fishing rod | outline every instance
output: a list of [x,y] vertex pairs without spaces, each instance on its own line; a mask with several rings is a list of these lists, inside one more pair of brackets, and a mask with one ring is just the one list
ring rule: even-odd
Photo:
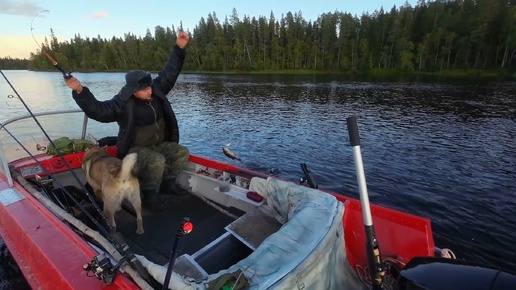
[[[61,152],[54,143],[25,102],[21,96],[11,83],[1,69],[0,73],[17,96],[36,123],[42,132],[53,147],[59,157],[66,166],[68,170],[73,176],[83,191],[99,214],[106,223],[106,224],[109,229],[109,234],[106,230],[106,237],[114,246],[122,256],[127,255],[130,264],[131,264],[142,278],[146,280],[154,287],[159,283],[151,277],[129,247],[120,233],[115,231],[115,230],[104,213],[99,206],[93,197],[82,183],[77,175],[63,156]],[[73,200],[73,196],[68,192],[69,197]],[[96,221],[92,216],[87,216],[92,220]],[[84,209],[79,207],[80,209],[87,213]],[[66,190],[63,186],[63,191],[66,192]],[[4,125],[1,126],[6,129]],[[76,200],[74,202],[78,203]]]
[[[115,244],[115,248],[122,255],[122,259],[117,264],[113,266],[105,256],[105,254],[100,254],[96,256],[88,263],[82,268],[87,271],[93,271],[96,277],[108,285],[112,284],[120,267],[123,263],[133,259],[136,256],[127,254],[125,255]],[[59,185],[61,189],[79,208],[97,227],[100,232],[103,233],[107,240],[112,244],[114,242],[109,233],[83,206],[64,186],[56,177],[55,182]],[[18,140],[4,125],[0,123],[0,129],[4,129],[20,146],[42,169],[47,175],[52,176],[52,173]],[[133,266],[141,277],[145,279],[145,275],[142,275],[134,264],[134,261],[129,261],[129,264]],[[154,280],[150,280],[148,284],[153,284],[155,289],[158,283]],[[123,247],[127,247],[127,245],[122,243]]]
[[53,65],[56,69],[60,71],[65,79],[68,79],[72,77],[71,72],[67,72],[50,54],[46,52],[43,48],[37,41],[33,33],[34,28],[33,27],[33,23],[36,17],[40,14],[44,12],[49,12],[49,10],[43,10],[39,12],[33,17],[33,18],[31,22],[31,26],[30,26],[32,38],[40,49],[41,51]]
[[42,126],[39,121],[30,109],[21,96],[11,83],[1,69],[0,73],[14,92],[19,100],[20,100],[25,108],[29,113],[52,146],[61,160],[72,174],[75,179],[82,188],[84,192],[88,197],[90,201],[101,216],[110,228],[111,232],[114,232],[114,230],[110,223],[108,219],[87,189],[83,185],[79,178],[73,170],[60,151],[47,133]]
[[[60,179],[55,178],[55,182],[59,185],[63,192],[84,212],[87,217],[91,219],[103,234],[109,235],[109,232],[87,211],[84,207],[65,187],[59,180]],[[47,175],[51,176],[54,174],[48,170],[21,142],[18,138],[13,135],[4,125],[0,123],[0,129],[5,130],[16,143],[36,162]]]
[[169,261],[162,289],[163,290],[169,289],[169,286],[171,277],[178,253],[180,250],[182,245],[181,243],[182,239],[181,239],[183,235],[188,234],[192,231],[193,225],[188,217],[184,217],[176,233],[175,242],[174,240],[173,249]]
[[370,206],[363,166],[360,148],[360,141],[357,122],[355,115],[347,118],[347,125],[350,141],[350,145],[353,149],[354,160],[359,188],[360,199],[361,203],[364,222],[366,237],[366,252],[370,274],[373,280],[372,285],[373,290],[383,290],[383,277],[384,279],[386,269],[382,263],[379,245],[375,235],[375,233]]

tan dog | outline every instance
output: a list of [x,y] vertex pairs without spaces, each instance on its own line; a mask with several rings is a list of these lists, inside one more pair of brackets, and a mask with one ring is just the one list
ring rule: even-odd
[[137,218],[137,227],[136,234],[144,234],[141,212],[141,206],[140,189],[138,179],[131,173],[134,167],[137,159],[137,153],[128,154],[123,160],[109,156],[105,149],[97,147],[87,149],[82,163],[82,167],[85,172],[86,178],[88,182],[93,189],[97,199],[102,200],[104,205],[104,211],[113,227],[116,228],[114,216],[116,211],[120,210],[122,201],[126,199],[132,204],[136,212]]

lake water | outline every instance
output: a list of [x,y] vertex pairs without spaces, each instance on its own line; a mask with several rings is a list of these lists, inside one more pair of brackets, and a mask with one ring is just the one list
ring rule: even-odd
[[[390,81],[352,80],[344,76],[226,75],[186,74],[180,76],[169,97],[180,123],[181,143],[189,147],[192,153],[296,181],[302,174],[300,163],[306,163],[314,173],[321,188],[358,198],[358,189],[354,168],[352,150],[349,146],[346,118],[355,114],[358,118],[363,161],[371,202],[431,219],[436,246],[451,248],[459,258],[480,262],[510,271],[516,271],[516,253],[513,249],[516,235],[516,83],[469,80],[452,81],[418,79]],[[59,73],[49,72],[3,71],[33,111],[78,108]],[[102,100],[110,99],[124,84],[124,73],[75,73],[77,77]],[[4,80],[0,79],[0,114],[3,120],[27,113],[19,100],[6,97],[14,94]],[[242,163],[227,159],[220,148],[231,142],[231,149],[242,158]],[[59,132],[59,127],[47,128]]]

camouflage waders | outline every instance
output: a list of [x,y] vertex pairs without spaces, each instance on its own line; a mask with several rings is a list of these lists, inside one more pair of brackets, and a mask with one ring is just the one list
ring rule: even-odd
[[163,176],[174,176],[178,175],[188,162],[189,155],[189,151],[187,147],[172,142],[164,141],[162,143],[145,147],[134,147],[130,149],[129,153],[138,152],[138,159],[137,163],[138,171],[138,176],[141,187],[156,188],[161,184]]

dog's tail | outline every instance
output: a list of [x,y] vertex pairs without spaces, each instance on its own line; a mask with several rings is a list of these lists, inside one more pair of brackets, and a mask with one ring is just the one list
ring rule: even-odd
[[134,165],[135,166],[137,159],[137,153],[130,153],[123,158],[122,163],[121,169],[119,175],[118,174],[119,179],[123,180],[127,179],[131,176]]

